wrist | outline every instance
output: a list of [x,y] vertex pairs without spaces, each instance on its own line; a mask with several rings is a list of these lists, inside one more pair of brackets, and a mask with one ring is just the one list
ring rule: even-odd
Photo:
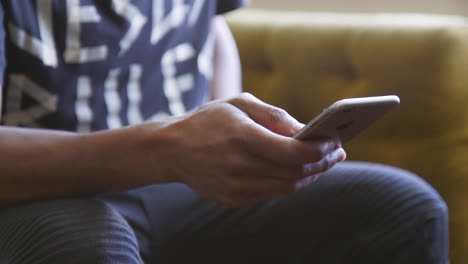
[[108,190],[120,190],[139,187],[152,184],[165,183],[174,181],[166,168],[164,156],[164,149],[170,144],[167,135],[162,131],[169,122],[165,121],[159,121],[157,122],[150,122],[141,125],[83,135],[79,135],[81,144],[79,148],[82,148],[82,153],[89,153],[82,156],[81,164],[90,164],[82,170],[84,174],[107,178],[102,180],[109,183]]
[[136,126],[125,128],[120,131],[122,140],[126,142],[120,146],[122,155],[117,158],[130,172],[130,177],[138,177],[145,185],[150,184],[166,183],[180,181],[175,173],[179,155],[171,155],[177,152],[178,147],[181,143],[180,136],[180,130],[178,126],[184,117],[171,117],[160,120],[149,122]]

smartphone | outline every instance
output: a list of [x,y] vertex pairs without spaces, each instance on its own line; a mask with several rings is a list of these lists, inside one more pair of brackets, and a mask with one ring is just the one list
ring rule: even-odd
[[334,103],[313,119],[302,129],[293,136],[295,139],[304,140],[330,139],[340,141],[343,146],[345,144],[376,121],[380,119],[399,105],[400,101],[399,97],[395,95],[388,95],[386,96],[381,96],[343,99]]

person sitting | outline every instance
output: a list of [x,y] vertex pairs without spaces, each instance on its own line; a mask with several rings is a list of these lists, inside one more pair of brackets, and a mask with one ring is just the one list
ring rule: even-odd
[[448,225],[446,204],[437,192],[419,177],[401,169],[379,164],[345,161],[346,154],[340,143],[332,140],[300,141],[290,137],[304,126],[285,111],[241,91],[240,63],[233,37],[221,15],[242,6],[243,1],[163,0],[129,1],[30,0],[18,1],[1,1],[0,15],[4,23],[0,33],[0,66],[3,91],[2,124],[0,137],[0,263],[362,263],[418,263],[435,264],[448,263]]

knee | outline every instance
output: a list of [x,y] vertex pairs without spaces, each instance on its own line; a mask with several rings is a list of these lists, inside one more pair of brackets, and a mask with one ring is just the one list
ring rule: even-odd
[[408,171],[393,167],[378,164],[360,163],[349,163],[342,172],[352,172],[351,179],[345,177],[339,178],[344,181],[349,180],[352,192],[351,198],[345,201],[351,204],[353,211],[364,212],[352,223],[357,223],[357,231],[356,236],[358,241],[371,252],[375,252],[375,258],[380,260],[383,255],[387,256],[391,263],[446,263],[448,258],[448,209],[444,200],[434,188],[420,177]]
[[[406,207],[402,207],[410,212],[411,212],[412,218],[410,218],[408,225],[413,224],[413,229],[411,233],[414,233],[420,241],[425,241],[432,244],[433,246],[437,245],[438,246],[432,249],[435,252],[444,248],[448,247],[449,224],[448,221],[448,207],[445,201],[437,191],[428,183],[418,176],[414,176],[417,181],[412,188],[409,188],[409,193],[406,197]],[[400,214],[404,216],[406,215],[400,209]]]
[[432,245],[432,251],[434,252],[439,251],[448,246],[449,225],[448,220],[448,207],[444,199],[439,194],[439,193],[428,184],[424,182],[422,183],[426,186],[419,186],[419,188],[413,191],[414,195],[412,201],[408,199],[406,210],[408,210],[412,213],[404,214],[401,210],[400,213],[403,217],[409,215],[413,216],[407,220],[408,226],[413,229],[407,235],[414,234],[416,238]]
[[427,182],[421,177],[411,172],[402,169],[389,166],[381,165],[384,169],[380,170],[379,179],[378,181],[383,185],[381,190],[385,193],[383,198],[388,202],[387,207],[395,210],[396,214],[400,213],[404,215],[408,214],[420,220],[435,217],[439,218],[441,217],[446,218],[448,213],[447,204],[438,192]]
[[432,221],[437,221],[447,226],[448,211],[446,203],[435,189],[418,175],[402,169],[380,164],[360,162],[350,162],[340,167],[341,169],[336,171],[340,178],[331,180],[332,183],[339,181],[342,187],[338,189],[340,195],[348,193],[348,199],[343,202],[355,211],[366,212],[361,216],[365,217],[365,221],[369,221],[379,226],[383,223],[390,225],[397,223],[402,223],[398,226],[409,228]]
[[[394,226],[385,230],[387,231],[391,229],[392,233],[390,236],[404,244],[407,249],[407,254],[401,253],[404,257],[414,261],[411,263],[448,263],[448,246],[449,242],[448,209],[446,202],[434,188],[420,177],[404,170],[397,169],[393,169],[393,172],[398,174],[395,182],[388,188],[395,191],[388,193],[393,193],[393,202],[388,202],[387,206],[389,209],[387,216],[392,221],[384,220],[381,221]],[[397,228],[393,225],[398,222]],[[407,263],[403,261],[398,263]]]
[[447,218],[448,214],[448,208],[445,201],[436,189],[435,189],[421,177],[408,171],[397,168],[389,168],[391,173],[393,169],[393,174],[395,175],[395,179],[388,189],[393,191],[403,210],[407,210],[414,213],[419,219],[444,218]]
[[101,202],[92,200],[57,200],[37,203],[10,209],[0,214],[6,218],[5,223],[8,230],[4,231],[7,245],[0,252],[11,263],[33,263],[38,259],[42,259],[44,263],[141,263],[138,250],[138,246],[133,232],[125,220],[114,210]]

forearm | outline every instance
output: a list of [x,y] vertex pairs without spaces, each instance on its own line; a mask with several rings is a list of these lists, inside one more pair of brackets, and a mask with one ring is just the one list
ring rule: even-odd
[[[66,132],[0,127],[0,204],[4,205],[29,200],[70,196],[78,196],[110,191],[121,190],[153,183],[160,183],[169,181],[163,172],[158,172],[157,166],[145,160],[155,158],[145,154],[145,135],[149,133],[138,127],[131,127],[118,130],[95,133],[85,135]],[[159,127],[164,126],[164,122],[152,124],[153,141],[157,141]],[[148,168],[151,164],[151,175]]]

